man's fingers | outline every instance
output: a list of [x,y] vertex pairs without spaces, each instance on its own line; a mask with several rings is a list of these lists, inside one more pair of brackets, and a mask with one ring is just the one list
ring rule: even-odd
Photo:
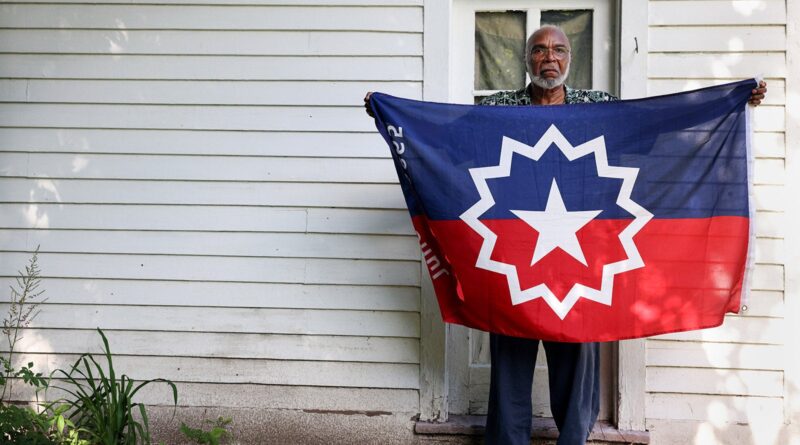
[[369,100],[372,94],[372,92],[367,92],[367,93],[364,98],[364,106],[366,110],[366,112],[370,117],[374,118],[374,114],[369,104]]

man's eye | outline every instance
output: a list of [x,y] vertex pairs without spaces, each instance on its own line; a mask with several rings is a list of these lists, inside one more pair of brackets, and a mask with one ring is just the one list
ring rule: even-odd
[[566,48],[557,47],[559,48],[555,48],[554,51],[556,55],[563,56],[567,54],[567,52]]

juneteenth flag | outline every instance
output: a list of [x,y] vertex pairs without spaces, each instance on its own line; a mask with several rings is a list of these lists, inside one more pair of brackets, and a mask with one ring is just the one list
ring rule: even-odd
[[636,100],[555,106],[468,106],[414,101],[377,93],[370,98],[378,129],[389,145],[444,321],[511,336],[575,342],[616,340],[719,326],[727,312],[738,312],[747,291],[753,244],[752,161],[747,101],[756,82],[752,79],[688,92]]

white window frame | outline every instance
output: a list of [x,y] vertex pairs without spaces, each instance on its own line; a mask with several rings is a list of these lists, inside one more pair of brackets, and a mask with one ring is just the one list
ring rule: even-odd
[[[464,412],[465,398],[464,383],[468,377],[458,371],[464,367],[455,366],[449,369],[448,364],[466,362],[466,348],[449,348],[448,345],[464,343],[468,330],[462,326],[443,324],[426,268],[420,267],[423,276],[421,314],[420,378],[420,421],[446,421],[449,412]],[[453,60],[451,34],[454,29],[453,0],[424,0],[423,83],[423,98],[428,101],[451,102],[456,97],[451,89]],[[618,0],[616,6],[619,15],[617,43],[619,52],[617,70],[618,90],[622,99],[645,97],[647,88],[647,64],[648,0]],[[618,430],[645,431],[645,339],[619,341],[614,360],[616,391],[614,415]]]
[[[594,13],[593,20],[597,23],[607,23],[615,21],[611,16],[613,8],[597,8],[594,0],[570,0],[566,6],[563,1],[545,0],[536,1],[534,8],[532,0],[504,0],[500,2],[488,2],[481,0],[457,0],[458,5],[452,10],[453,28],[452,36],[473,36],[475,28],[475,18],[474,11],[511,10],[526,12],[526,36],[540,27],[542,10],[579,10],[592,9]],[[592,68],[593,89],[613,90],[616,86],[614,81],[617,73],[604,68],[615,59],[609,48],[605,48],[602,43],[605,33],[602,26],[594,26],[593,31],[593,41],[599,43],[594,45],[592,57],[594,61]],[[459,73],[451,71],[450,83],[450,101],[457,103],[472,104],[475,95],[486,95],[496,91],[479,91],[474,89],[475,79],[474,69],[467,73]],[[451,47],[453,66],[473,66],[469,61],[474,61],[475,45],[474,38],[459,42],[454,42]],[[521,53],[519,58],[525,57]],[[612,35],[612,39],[617,37]]]

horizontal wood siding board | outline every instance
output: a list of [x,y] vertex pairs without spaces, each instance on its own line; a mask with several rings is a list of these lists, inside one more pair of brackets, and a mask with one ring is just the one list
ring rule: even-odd
[[143,104],[170,104],[235,105],[239,106],[260,105],[358,106],[363,104],[363,98],[366,91],[374,90],[401,97],[418,100],[422,98],[422,82],[395,81],[383,82],[351,81],[233,81],[219,80],[215,81],[159,80],[110,80],[88,79],[75,80],[47,79],[0,79],[0,102],[110,103]]
[[687,394],[650,393],[646,394],[646,417],[650,419],[707,421],[712,412],[714,421],[722,425],[730,423],[747,423],[760,415],[773,416],[782,414],[783,402],[782,397],[759,397]]
[[697,27],[654,27],[650,29],[648,39],[649,53],[669,52],[722,52],[726,51],[737,52],[748,52],[761,51],[781,52],[786,49],[786,35],[785,26],[781,25],[774,26],[751,26],[741,27],[737,26]]
[[[81,230],[59,231],[33,230],[0,230],[0,251],[31,251],[41,245],[40,253],[70,253],[221,256],[263,258],[275,257],[290,258],[371,259],[416,261],[421,256],[417,236],[267,233],[145,231],[147,232]],[[767,245],[759,251],[769,250]]]
[[167,3],[162,4],[115,5],[103,4],[88,6],[83,4],[63,5],[14,5],[0,4],[0,28],[77,29],[122,29],[127,30],[146,29],[185,30],[349,30],[422,32],[422,7],[402,7],[371,8],[348,6],[333,6],[313,8],[278,5],[268,5],[232,7],[224,5],[172,5]]
[[[322,208],[252,207],[222,206],[164,206],[139,204],[135,205],[73,204],[67,206],[56,204],[0,204],[0,228],[21,228],[63,230],[118,230],[212,232],[300,233],[410,235],[415,234],[408,212],[404,210],[366,210]],[[758,226],[766,230],[764,236],[773,236],[779,229],[772,226],[773,219],[764,216]],[[86,219],[86,214],[93,214],[92,218]]]
[[[214,383],[176,383],[179,396],[178,406],[190,406],[222,408],[227,407],[237,407],[259,409],[283,409],[337,411],[350,411],[367,414],[374,412],[384,412],[388,413],[405,412],[411,414],[418,412],[419,394],[417,390],[405,389],[380,389],[274,385]],[[152,384],[142,389],[137,395],[137,402],[150,405],[172,406],[172,391],[164,384]],[[26,401],[35,400],[35,394],[24,385],[16,385],[14,400]],[[68,395],[52,387],[48,392],[48,398],[55,399]]]
[[784,334],[785,328],[783,319],[755,317],[727,317],[721,326],[715,328],[667,334],[651,337],[655,339],[699,341],[729,343],[768,344],[779,345],[784,344]]
[[781,318],[785,315],[784,293],[780,291],[751,290],[747,304],[748,310],[743,312],[743,316],[772,317]]
[[119,104],[37,104],[9,103],[0,108],[0,124],[5,127],[32,127],[137,129],[214,130],[320,132],[362,132],[375,130],[374,121],[366,115],[363,107],[318,107],[286,106],[282,107],[260,106],[242,107],[227,105],[213,106],[191,105],[141,105]]
[[778,25],[786,23],[786,11],[785,2],[781,0],[752,1],[744,0],[723,1],[715,0],[681,0],[679,1],[651,1],[648,6],[649,22],[650,26],[673,25],[751,25],[774,24]]
[[[318,309],[338,309],[419,312],[420,289],[414,287],[283,284],[277,283],[233,283],[149,281],[93,279],[72,279],[44,278],[41,285],[48,303],[96,305],[218,307]],[[0,278],[0,287],[7,290],[16,280],[9,278]]]
[[[404,337],[419,338],[419,314],[411,312],[381,311],[372,310],[358,311],[331,309],[276,309],[204,307],[200,308],[190,307],[85,305],[65,305],[44,303],[39,306],[41,312],[30,325],[38,328],[83,329],[94,328],[124,330],[148,330],[166,332],[264,333],[285,334],[361,336]],[[4,313],[8,310],[9,304],[1,303],[0,308]]]
[[[185,383],[215,383],[365,388],[419,389],[419,367],[415,364],[397,364],[319,361],[226,359],[214,358],[138,356],[124,356],[115,353],[113,361],[117,374],[127,374],[142,380],[162,378]],[[57,369],[68,370],[78,357],[73,354],[26,354],[15,355],[15,364],[18,368],[30,362],[34,362],[36,371],[48,375]]]
[[[284,182],[334,182],[357,183],[397,183],[397,172],[391,159],[316,158],[304,157],[248,157],[210,156],[187,158],[183,156],[152,155],[72,154],[37,153],[0,153],[0,177],[26,177],[80,179],[124,179],[229,181]],[[771,165],[763,165],[758,168],[769,175]]]
[[785,236],[786,228],[786,215],[782,212],[777,212],[771,211],[769,212],[756,212],[756,217],[755,222],[756,230],[759,236],[778,238],[782,238]]
[[768,370],[778,371],[785,368],[785,347],[779,345],[723,343],[648,339],[646,343],[647,353],[646,358],[648,367],[664,366],[676,366],[696,368],[733,369]]
[[172,154],[196,157],[208,155],[239,156],[265,156],[369,158],[389,158],[390,152],[377,132],[338,133],[322,132],[306,132],[299,135],[293,132],[157,130],[34,128],[0,128],[0,138],[3,142],[0,151],[141,154]]
[[738,80],[760,74],[769,78],[785,78],[787,74],[785,54],[777,52],[773,53],[713,53],[709,54],[687,53],[672,54],[656,53],[648,55],[648,78],[712,78]]
[[232,56],[159,55],[89,54],[0,54],[0,78],[45,79],[114,79],[225,80],[342,81],[373,81],[377,83],[391,81],[422,81],[422,56],[346,56],[324,57],[282,56]]
[[[184,281],[327,284],[419,286],[420,270],[418,261],[392,261],[288,258],[249,258],[151,255],[69,254],[45,253],[38,258],[45,277],[64,278],[169,280]],[[16,277],[19,267],[27,262],[30,253],[1,253],[0,258],[0,277]]]
[[[399,185],[387,184],[299,183],[252,183],[230,182],[89,180],[65,180],[0,178],[0,202],[6,203],[21,202],[34,203],[87,204],[92,203],[117,204],[223,205],[309,207],[333,207],[371,209],[406,209]],[[759,202],[761,210],[783,210],[783,204],[775,201],[768,195]]]
[[[198,357],[228,359],[235,358],[259,360],[288,360],[405,363],[419,364],[419,340],[414,338],[365,336],[296,335],[253,333],[171,332],[166,337],[163,332],[142,331],[106,330],[114,353],[122,355],[183,357]],[[102,351],[102,343],[95,329],[40,329],[30,328],[25,330],[19,345],[19,351],[48,354],[55,352],[74,354]]]
[[647,369],[646,382],[646,388],[647,392],[666,393],[707,394],[752,396],[759,397],[782,397],[783,391],[783,371],[753,370],[736,370],[704,369],[685,367],[651,367]]
[[[224,31],[123,30],[50,30],[0,29],[0,52],[8,53],[115,54],[210,55],[286,56],[420,56],[422,52],[422,34],[417,33],[345,31]],[[318,61],[318,71],[322,69]]]
[[[728,83],[731,80],[710,78],[706,79],[683,79],[679,78],[667,79],[660,79],[648,79],[648,92],[650,96],[669,94]],[[766,105],[784,105],[786,101],[785,94],[785,80],[778,78],[766,78],[768,85],[768,93],[762,103]]]

